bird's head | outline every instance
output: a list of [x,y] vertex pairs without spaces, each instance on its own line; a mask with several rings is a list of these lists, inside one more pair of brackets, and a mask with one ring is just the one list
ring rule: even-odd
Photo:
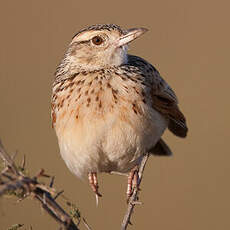
[[71,64],[77,68],[81,69],[85,71],[91,71],[99,69],[106,68],[113,66],[118,66],[127,63],[127,47],[128,43],[132,41],[147,31],[147,29],[143,28],[137,28],[126,30],[122,30],[119,26],[112,24],[97,24],[99,25],[94,25],[80,31],[74,36],[69,48],[68,53],[70,60]]

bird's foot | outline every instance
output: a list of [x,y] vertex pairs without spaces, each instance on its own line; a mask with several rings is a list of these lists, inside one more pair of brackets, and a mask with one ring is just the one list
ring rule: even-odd
[[138,175],[138,170],[139,170],[138,166],[135,166],[130,172],[128,176],[127,191],[127,203],[128,203],[131,196],[134,190],[134,188],[138,188],[139,184],[138,183],[139,178]]
[[96,203],[98,206],[98,197],[99,197],[103,196],[99,193],[98,189],[99,189],[97,177],[97,173],[95,172],[90,172],[88,175],[88,177],[89,183],[92,189],[96,196]]

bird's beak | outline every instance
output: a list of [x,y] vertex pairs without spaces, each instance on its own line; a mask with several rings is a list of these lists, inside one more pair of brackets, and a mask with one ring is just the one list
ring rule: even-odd
[[132,28],[134,29],[129,29],[126,34],[121,36],[118,41],[117,46],[117,47],[121,47],[121,46],[125,45],[134,40],[149,30],[145,28]]

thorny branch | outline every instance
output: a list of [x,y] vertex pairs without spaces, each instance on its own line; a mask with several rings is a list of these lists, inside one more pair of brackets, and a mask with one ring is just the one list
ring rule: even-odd
[[[35,177],[31,178],[23,174],[25,163],[25,157],[22,163],[21,170],[15,165],[14,161],[14,157],[9,156],[5,150],[0,139],[0,156],[3,160],[5,164],[5,167],[0,174],[0,196],[10,191],[22,190],[22,200],[30,195],[40,202],[43,209],[47,211],[47,213],[61,225],[61,229],[70,230],[79,230],[78,226],[74,223],[70,215],[68,215],[60,205],[56,202],[56,198],[64,191],[57,193],[52,187],[54,182],[54,178],[52,178],[49,186],[42,184],[37,181],[38,177],[44,176],[47,177],[47,176],[42,169]],[[141,183],[143,176],[145,166],[149,157],[149,154],[146,154],[143,158],[140,165],[138,175],[138,185],[134,188],[133,193],[129,200],[127,210],[122,223],[121,230],[126,230],[129,224],[131,224],[131,218],[135,205],[142,204],[138,200],[139,187]],[[92,230],[88,224],[83,217],[83,222],[87,229]],[[79,215],[78,213],[74,213],[75,217]],[[73,206],[68,202],[66,203],[70,206]],[[76,212],[75,209],[74,207],[74,212]]]
[[[30,195],[41,203],[43,209],[61,225],[62,229],[71,230],[80,230],[73,221],[72,219],[64,210],[55,200],[58,195],[52,187],[53,181],[49,187],[38,182],[37,180],[39,176],[47,176],[42,169],[37,176],[31,178],[25,175],[18,169],[13,160],[14,159],[7,154],[0,140],[0,156],[3,160],[6,166],[0,174],[0,196],[7,192],[10,192],[18,190],[22,191],[23,199]],[[25,164],[25,160],[23,160],[22,166],[23,168]]]
[[138,183],[136,187],[135,187],[132,195],[129,200],[128,205],[128,207],[122,223],[121,230],[126,230],[129,224],[131,224],[131,218],[135,205],[140,204],[142,203],[137,201],[139,200],[138,199],[139,187],[141,183],[143,176],[144,169],[148,159],[149,155],[150,154],[146,154],[143,158],[140,165],[138,175]]

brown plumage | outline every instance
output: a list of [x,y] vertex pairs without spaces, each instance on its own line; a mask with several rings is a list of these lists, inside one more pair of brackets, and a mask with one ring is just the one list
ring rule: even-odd
[[[185,117],[179,109],[177,97],[171,88],[163,79],[155,68],[142,58],[127,54],[127,44],[148,30],[142,28],[127,30],[122,30],[118,25],[105,25],[95,25],[82,30],[75,35],[61,63],[57,68],[55,81],[53,85],[52,108],[52,122],[57,134],[61,154],[67,165],[73,173],[82,178],[88,175],[90,184],[94,192],[98,195],[97,172],[106,172],[133,173],[132,169],[137,167],[144,153],[151,152],[155,155],[166,156],[173,154],[161,137],[167,126],[171,132],[180,137],[186,137],[187,129]],[[128,196],[130,196],[132,189],[129,176]]]

